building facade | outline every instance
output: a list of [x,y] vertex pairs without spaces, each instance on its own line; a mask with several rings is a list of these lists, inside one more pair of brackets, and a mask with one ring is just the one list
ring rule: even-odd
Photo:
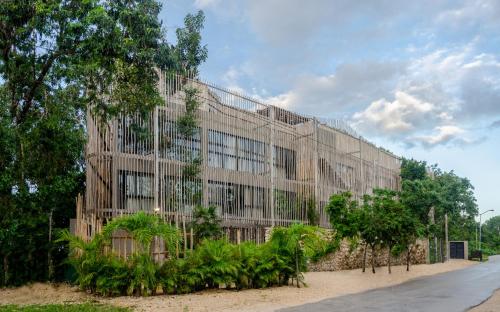
[[[196,205],[215,206],[229,235],[234,235],[231,229],[243,229],[243,239],[263,240],[264,229],[274,225],[285,225],[298,221],[308,223],[308,210],[314,209],[319,217],[319,224],[327,228],[329,224],[324,208],[332,194],[347,191],[359,198],[364,194],[370,194],[374,188],[400,189],[400,158],[368,142],[339,122],[324,123],[318,119],[297,114],[195,79],[161,73],[159,83],[159,90],[164,102],[147,116],[123,115],[103,123],[89,113],[87,120],[88,141],[86,149],[86,179],[87,189],[81,214],[88,222],[86,230],[90,235],[110,218],[142,210],[157,214],[177,224],[188,222]],[[186,88],[198,90],[195,96],[199,106],[195,114],[196,125],[192,134],[188,137],[180,130],[179,119],[186,114]],[[195,174],[186,175],[186,167],[196,163]]]

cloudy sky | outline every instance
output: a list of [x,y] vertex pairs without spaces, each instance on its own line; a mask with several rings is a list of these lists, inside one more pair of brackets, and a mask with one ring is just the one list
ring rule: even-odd
[[489,216],[500,214],[500,0],[445,1],[435,0],[408,1],[292,0],[171,0],[164,6],[162,17],[170,40],[175,40],[175,28],[182,26],[184,14],[202,9],[207,14],[203,38],[208,47],[209,59],[201,68],[201,76],[205,79],[259,98],[266,102],[307,114],[348,121],[362,136],[400,155],[439,164],[445,170],[455,170],[458,175],[469,177],[475,187],[480,211],[495,209]]

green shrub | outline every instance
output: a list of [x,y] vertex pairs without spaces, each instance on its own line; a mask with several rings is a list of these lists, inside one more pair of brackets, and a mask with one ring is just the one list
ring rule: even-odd
[[270,241],[272,248],[270,253],[279,255],[285,263],[282,269],[283,281],[287,281],[290,278],[295,279],[298,288],[302,282],[304,285],[302,272],[307,271],[307,262],[317,251],[324,248],[324,231],[318,227],[297,223],[287,227],[280,227],[273,230]]
[[199,264],[198,268],[204,280],[204,282],[209,288],[218,287],[221,285],[225,285],[230,288],[232,284],[236,283],[241,264],[234,255],[233,251],[235,246],[229,243],[225,240],[204,240],[195,250],[191,257],[196,257]]
[[[99,267],[96,268],[95,283],[91,288],[95,288],[95,293],[105,296],[117,296],[125,293],[130,284],[130,270],[126,262],[112,255],[103,256],[98,263]],[[94,267],[89,267],[87,270],[89,275],[93,274],[90,270]]]
[[127,290],[127,294],[130,295],[134,294],[139,295],[147,296],[155,293],[156,289],[159,284],[157,281],[157,274],[158,268],[150,255],[145,253],[135,254],[129,259],[130,273],[129,284]]
[[[140,213],[113,220],[105,227],[102,235],[97,235],[89,242],[85,242],[65,231],[60,234],[59,241],[69,241],[70,253],[69,262],[73,265],[77,274],[77,282],[81,288],[104,296],[127,295],[135,295],[146,296],[155,294],[158,286],[162,287],[164,293],[171,294],[189,293],[209,288],[217,288],[221,287],[243,289],[287,285],[290,279],[295,280],[297,285],[303,284],[303,273],[307,268],[307,263],[312,257],[328,248],[323,239],[324,233],[317,227],[300,224],[294,224],[288,228],[278,227],[273,230],[270,241],[260,245],[250,242],[237,245],[229,243],[226,239],[213,240],[209,239],[202,240],[193,251],[186,252],[183,258],[176,258],[174,248],[179,242],[178,230],[160,220],[157,216]],[[131,233],[133,238],[141,244],[139,252],[130,256],[126,259],[120,258],[110,251],[112,233],[120,228]],[[166,244],[170,257],[161,265],[156,264],[151,255],[150,245],[155,236],[161,236]]]
[[236,246],[233,251],[233,256],[239,264],[239,269],[236,283],[236,287],[239,289],[251,288],[255,287],[256,270],[262,258],[262,248],[258,246],[253,242],[245,242],[241,244]]
[[216,211],[216,207],[210,206],[207,208],[200,206],[196,206],[193,212],[193,220],[190,225],[192,228],[195,236],[197,244],[205,239],[218,239],[222,238],[223,234],[222,228],[220,224],[221,222],[217,215]]

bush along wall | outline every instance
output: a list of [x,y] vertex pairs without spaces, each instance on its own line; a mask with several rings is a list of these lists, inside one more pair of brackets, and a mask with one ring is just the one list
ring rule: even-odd
[[[158,216],[140,213],[115,219],[106,225],[102,234],[97,234],[91,241],[85,242],[67,231],[61,232],[59,240],[69,243],[70,252],[69,261],[75,269],[77,276],[77,284],[84,290],[104,296],[127,295],[149,296],[159,293],[170,294],[188,293],[211,288],[242,289],[267,287],[294,284],[298,287],[304,284],[302,273],[307,269],[307,261],[325,247],[322,231],[319,227],[297,224],[284,228],[278,227],[274,229],[268,242],[258,245],[252,242],[247,242],[238,245],[229,243],[226,238],[216,239],[206,238],[196,245],[194,249],[178,257],[176,250],[181,243],[181,235],[177,228],[162,221]],[[126,230],[139,245],[138,251],[128,257],[120,257],[112,250],[112,234],[118,230]],[[153,260],[151,246],[154,239],[160,237],[165,244],[165,248],[169,256],[163,263],[158,263]]]

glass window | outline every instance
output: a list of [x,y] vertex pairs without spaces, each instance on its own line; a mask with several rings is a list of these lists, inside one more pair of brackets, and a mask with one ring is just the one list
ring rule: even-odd
[[135,177],[132,175],[126,175],[126,195],[131,196],[135,195]]
[[231,170],[235,170],[237,169],[236,162],[236,157],[230,156],[224,156],[224,168]]

